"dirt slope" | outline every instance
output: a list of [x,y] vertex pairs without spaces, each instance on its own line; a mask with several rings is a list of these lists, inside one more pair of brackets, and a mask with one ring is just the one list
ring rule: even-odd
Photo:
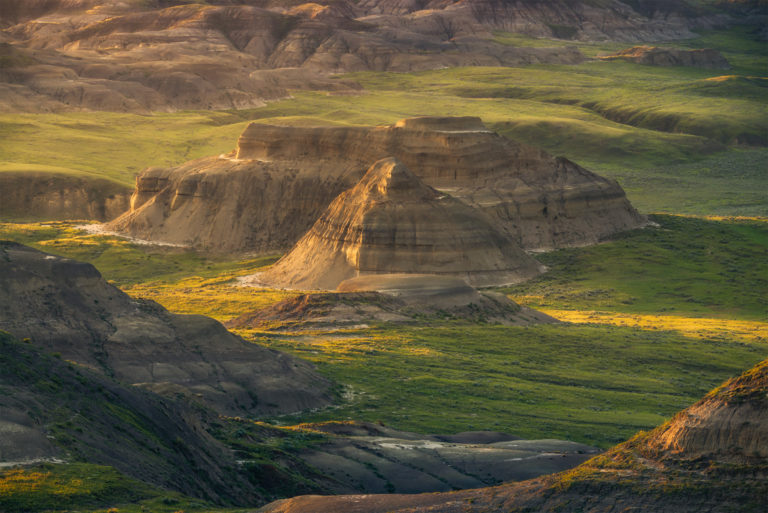
[[651,46],[634,46],[611,55],[601,56],[601,60],[614,60],[618,59],[641,64],[657,66],[684,66],[711,69],[731,69],[730,64],[719,51],[712,49],[687,50],[670,48],[663,48]]
[[4,390],[0,397],[0,464],[9,465],[53,460],[82,461],[113,466],[127,475],[154,485],[179,491],[192,496],[226,503],[237,497],[240,504],[261,501],[261,496],[250,486],[240,472],[230,451],[210,436],[204,428],[208,422],[215,421],[215,415],[192,408],[182,402],[163,398],[143,390],[119,383],[101,374],[42,352],[36,346],[16,340],[0,330],[0,384]]
[[519,305],[502,294],[477,291],[460,279],[431,275],[369,275],[341,282],[339,289],[343,292],[303,294],[295,298],[287,299],[267,308],[245,313],[225,323],[226,327],[237,328],[257,327],[262,329],[279,330],[334,329],[370,323],[421,323],[426,318],[445,318],[466,319],[477,322],[511,325],[522,325],[536,323],[552,323],[557,321],[547,315]]
[[207,317],[171,314],[156,303],[133,299],[107,283],[93,266],[40,252],[15,243],[1,242],[0,247],[0,328],[20,338],[30,338],[35,346],[122,381],[172,396],[179,393],[200,400],[217,411],[230,415],[290,412],[327,404],[329,383],[314,372],[310,365],[281,353],[250,344],[230,333],[219,323]]
[[512,65],[532,63],[575,63],[584,59],[576,49],[558,48],[541,49],[515,48],[495,43],[489,37],[454,39],[443,34],[426,34],[417,27],[382,25],[365,19],[363,11],[349,1],[299,5],[276,2],[213,2],[221,5],[177,2],[153,2],[40,0],[33,2],[14,2],[3,6],[0,41],[9,45],[2,53],[13,53],[16,58],[0,60],[0,111],[55,111],[82,108],[100,110],[140,112],[155,110],[242,108],[263,105],[265,100],[287,96],[287,88],[347,89],[355,85],[326,78],[329,73],[366,70],[405,71],[463,65]]
[[104,179],[75,177],[64,174],[28,171],[18,172],[0,172],[0,188],[3,192],[3,199],[0,203],[0,218],[5,221],[16,220],[24,220],[81,219],[107,221],[114,219],[129,209],[131,191],[123,186]]

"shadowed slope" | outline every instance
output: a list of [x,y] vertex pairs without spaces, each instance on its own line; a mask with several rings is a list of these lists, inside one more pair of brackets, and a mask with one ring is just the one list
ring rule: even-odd
[[[230,450],[209,435],[205,429],[217,417],[209,411],[191,407],[183,402],[159,397],[138,388],[120,384],[109,378],[80,366],[43,353],[36,346],[18,341],[0,330],[0,384],[4,392],[0,395],[0,468],[53,460],[82,461],[113,466],[125,474],[148,483],[203,498],[225,503],[245,503],[263,500],[238,467]],[[3,501],[14,497],[0,493],[0,510],[6,511]],[[67,494],[62,494],[58,507],[66,505]],[[22,511],[38,511],[33,506]]]
[[722,69],[726,70],[731,68],[730,64],[719,51],[712,49],[687,50],[668,48],[662,48],[650,46],[637,46],[620,51],[613,55],[599,56],[603,60],[613,60],[617,59],[641,64],[659,66],[685,66],[712,69]]
[[378,322],[397,323],[423,323],[425,318],[442,318],[466,319],[477,322],[510,325],[558,322],[551,317],[526,307],[522,307],[502,294],[490,292],[480,292],[466,284],[463,279],[432,275],[408,274],[377,274],[362,276],[343,281],[338,288],[339,292],[305,294],[282,301],[266,308],[245,313],[225,323],[226,327],[237,328],[259,327],[263,329],[293,330],[358,326],[362,323]]
[[0,38],[28,54],[25,62],[3,63],[0,69],[0,111],[37,111],[87,109],[131,112],[157,110],[242,108],[263,105],[265,100],[287,96],[287,88],[318,89],[348,89],[354,85],[326,78],[332,72],[372,70],[406,71],[463,65],[515,65],[533,63],[578,63],[584,58],[575,48],[515,48],[492,41],[488,33],[485,38],[455,41],[444,34],[423,34],[416,27],[381,25],[359,17],[364,13],[351,2],[342,1],[307,4],[276,2],[143,2],[67,0],[39,0],[15,2],[0,7],[3,28]]
[[262,105],[266,100],[284,97],[289,89],[348,89],[355,86],[328,79],[328,73],[356,71],[410,71],[460,66],[513,66],[531,64],[575,64],[585,59],[575,47],[533,48],[500,44],[492,38],[493,31],[501,30],[562,39],[645,41],[692,37],[691,29],[726,23],[728,16],[690,7],[686,2],[637,2],[569,0],[478,0],[410,2],[329,0],[309,3],[268,0],[210,0],[206,2],[185,2],[178,0],[5,0],[0,7],[0,39],[28,52],[29,61],[0,65],[0,111],[39,111],[85,109],[120,111],[241,108]]
[[200,315],[173,315],[154,302],[133,299],[105,281],[93,266],[40,252],[15,243],[1,242],[0,250],[0,328],[17,336],[30,338],[33,344],[121,381],[173,396],[179,393],[201,400],[219,412],[225,414],[290,412],[327,404],[329,383],[314,372],[310,365],[278,352],[249,343],[230,333],[218,322]]

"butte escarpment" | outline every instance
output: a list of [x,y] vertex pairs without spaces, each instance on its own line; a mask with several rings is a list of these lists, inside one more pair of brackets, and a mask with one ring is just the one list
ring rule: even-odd
[[127,384],[136,385],[164,395],[182,394],[201,401],[218,412],[229,415],[292,412],[330,403],[329,382],[317,374],[310,365],[287,355],[249,343],[229,332],[218,321],[199,315],[179,315],[170,313],[156,303],[132,298],[106,282],[92,265],[44,253],[15,243],[2,241],[0,245],[0,329],[20,338],[27,338],[35,347],[60,356]]
[[456,492],[448,494],[343,496],[333,497],[305,496],[276,502],[260,510],[264,513],[349,513],[418,512],[441,513],[521,512],[525,511],[574,513],[584,511],[603,513],[626,511],[697,513],[701,512],[763,511],[768,493],[768,372],[768,359],[738,377],[729,381],[651,432],[642,433],[569,471],[532,480],[489,488]]
[[488,129],[479,118],[424,118],[405,119],[389,127],[294,127],[251,124],[240,137],[234,154],[199,159],[175,168],[149,168],[139,175],[129,211],[108,225],[108,229],[139,238],[194,246],[214,251],[264,251],[289,249],[317,220],[340,193],[356,185],[374,162],[393,156],[429,186],[483,212],[523,249],[545,249],[594,243],[614,233],[641,226],[647,221],[632,207],[618,183],[599,176],[570,161],[501,136]]
[[357,185],[338,196],[288,254],[260,277],[265,284],[281,287],[334,290],[345,280],[368,274],[435,274],[462,277],[470,284],[482,286],[507,284],[521,281],[537,275],[541,266],[521,249],[509,236],[498,230],[482,212],[426,185],[395,158],[387,158],[375,163]]

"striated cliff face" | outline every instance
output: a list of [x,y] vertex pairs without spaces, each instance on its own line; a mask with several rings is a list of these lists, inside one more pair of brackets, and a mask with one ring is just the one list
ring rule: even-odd
[[631,207],[621,187],[614,181],[600,177],[563,158],[554,158],[541,150],[506,139],[487,129],[478,118],[430,118],[405,119],[390,127],[334,127],[302,128],[251,124],[240,137],[236,155],[198,160],[174,169],[148,169],[139,176],[129,212],[109,224],[110,229],[141,238],[193,245],[213,250],[276,250],[290,248],[313,224],[337,195],[355,185],[372,163],[392,155],[428,185],[482,211],[524,249],[542,249],[593,243],[615,232],[642,226],[646,220]]
[[0,203],[0,220],[55,220],[76,219],[106,221],[116,218],[129,208],[131,193],[129,189],[109,181],[100,179],[85,179],[50,173],[20,172],[2,172],[0,176],[0,188],[3,192],[3,197]]
[[202,316],[172,314],[153,302],[133,299],[103,280],[94,266],[40,252],[15,243],[3,242],[0,248],[0,329],[21,338],[30,338],[33,345],[48,352],[58,352],[62,356],[120,381],[172,396],[179,393],[199,399],[218,412],[226,414],[291,412],[327,404],[329,383],[314,372],[310,365],[281,353],[250,344],[229,332],[215,320]]
[[541,266],[479,211],[426,185],[395,158],[386,158],[375,163],[357,185],[338,196],[310,229],[280,261],[260,276],[260,280],[271,286],[299,289],[335,290],[343,280],[369,274],[418,274],[429,273],[463,278],[471,285],[487,286],[514,283],[533,277],[540,272]]
[[657,40],[690,37],[690,29],[696,25],[712,23],[717,18],[681,0],[663,1],[626,1],[610,0],[598,2],[570,0],[410,0],[391,2],[387,0],[364,0],[358,5],[368,13],[383,16],[390,24],[411,25],[427,32],[431,30],[444,31],[454,34],[474,34],[495,30],[523,33],[537,37],[553,37],[563,39]]
[[421,513],[521,512],[525,511],[574,513],[584,511],[607,513],[619,511],[714,513],[734,511],[763,511],[768,493],[768,432],[766,414],[768,410],[768,359],[738,377],[731,380],[650,433],[643,433],[569,471],[533,480],[487,488],[443,494],[342,496],[334,497],[304,496],[272,503],[259,511],[263,513],[382,513],[386,512]]
[[271,251],[288,249],[309,228],[334,197],[353,184],[361,176],[351,171],[338,175],[335,167],[328,174],[321,171],[327,167],[323,161],[300,166],[297,162],[273,163],[252,160],[236,161],[230,158],[212,157],[190,162],[174,169],[151,168],[138,175],[130,210],[107,225],[108,229],[143,239],[189,245],[213,251]]
[[585,57],[574,48],[516,48],[493,41],[493,30],[514,31],[539,37],[637,41],[691,38],[691,29],[727,22],[726,15],[691,7],[683,1],[665,2],[558,0],[436,0],[432,1],[326,0],[310,3],[269,0],[211,0],[207,2],[98,0],[5,0],[0,7],[0,40],[23,59],[3,59],[10,49],[0,47],[0,111],[54,111],[79,108],[125,111],[244,108],[261,105],[267,100],[286,96],[288,88],[351,89],[356,84],[328,79],[328,73],[368,70],[381,71],[408,71],[467,65],[521,65],[533,63],[578,63]]

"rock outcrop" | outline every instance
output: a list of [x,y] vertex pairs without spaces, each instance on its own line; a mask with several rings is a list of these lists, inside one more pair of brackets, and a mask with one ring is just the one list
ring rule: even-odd
[[691,460],[706,459],[744,465],[768,462],[768,359],[742,375],[727,382],[713,391],[700,401],[678,414],[668,422],[637,442],[642,450],[661,460]]
[[117,217],[129,209],[131,190],[123,186],[104,179],[88,179],[56,173],[25,171],[18,172],[0,172],[0,188],[3,192],[3,197],[0,203],[0,219],[29,221],[36,220],[63,220],[70,219],[108,221]]
[[511,325],[523,325],[537,323],[553,323],[558,321],[542,313],[519,305],[502,294],[490,292],[481,292],[469,286],[461,279],[435,275],[375,274],[345,280],[338,287],[339,292],[303,294],[297,297],[287,299],[267,308],[245,313],[225,324],[232,328],[255,328],[288,331],[356,326],[370,323],[412,323],[423,322],[425,318],[444,319],[464,319],[476,322]]
[[140,112],[158,110],[247,108],[264,105],[264,101],[286,96],[288,88],[337,90],[356,87],[347,81],[329,80],[328,73],[368,70],[406,71],[464,65],[517,65],[533,63],[577,63],[584,58],[575,48],[518,48],[494,42],[491,37],[454,40],[446,35],[418,33],[418,27],[380,26],[352,2],[339,1],[309,4],[274,2],[188,2],[54,1],[4,4],[2,38],[8,45],[1,53],[21,54],[23,59],[0,59],[0,111],[54,111],[83,108],[99,110]]
[[731,69],[730,63],[719,51],[712,49],[701,49],[689,50],[670,48],[664,48],[652,46],[634,46],[611,55],[599,56],[603,60],[621,60],[640,64],[656,66],[682,66],[712,69]]
[[203,402],[215,410],[228,415],[292,412],[329,403],[329,383],[317,374],[310,365],[281,353],[248,343],[227,331],[220,323],[204,316],[171,314],[156,303],[133,299],[105,281],[93,266],[40,252],[15,243],[1,242],[0,247],[0,328],[20,338],[29,338],[34,345],[124,382],[169,395],[181,394]]
[[393,155],[428,185],[484,212],[524,249],[542,249],[594,243],[611,234],[643,225],[646,220],[631,207],[621,187],[614,181],[600,177],[563,158],[556,158],[541,150],[505,138],[489,130],[478,118],[426,118],[405,119],[390,127],[294,127],[251,124],[240,137],[235,155],[214,157],[191,162],[174,169],[150,168],[138,177],[130,211],[110,224],[109,229],[140,238],[192,245],[215,251],[250,250],[284,250],[296,242],[316,221],[336,196],[355,185],[374,162]]
[[258,278],[271,287],[313,290],[335,290],[344,280],[370,274],[437,274],[462,278],[472,285],[488,286],[515,283],[531,278],[540,272],[541,266],[479,211],[426,185],[394,157],[375,162],[357,185],[337,197],[309,230],[283,258]]
[[725,15],[689,6],[685,1],[645,2],[562,0],[443,0],[398,2],[375,0],[322,0],[312,3],[265,0],[212,0],[207,2],[96,0],[5,0],[0,7],[0,42],[5,41],[25,58],[8,60],[0,56],[0,111],[42,111],[80,109],[131,111],[241,108],[262,105],[265,100],[286,96],[288,87],[342,89],[355,86],[328,78],[328,73],[368,70],[383,71],[408,71],[467,65],[522,65],[534,63],[578,63],[585,57],[575,48],[533,48],[508,46],[494,41],[493,32],[498,30],[565,39],[609,39],[635,41],[692,38],[691,29],[728,21]]
[[586,511],[605,513],[618,511],[691,512],[762,511],[768,491],[768,434],[766,414],[768,410],[768,359],[737,378],[731,380],[650,433],[643,433],[569,471],[537,479],[490,488],[462,491],[448,494],[344,496],[332,497],[305,496],[273,503],[259,511],[263,513],[364,513],[402,512],[463,513],[495,511],[579,512]]

